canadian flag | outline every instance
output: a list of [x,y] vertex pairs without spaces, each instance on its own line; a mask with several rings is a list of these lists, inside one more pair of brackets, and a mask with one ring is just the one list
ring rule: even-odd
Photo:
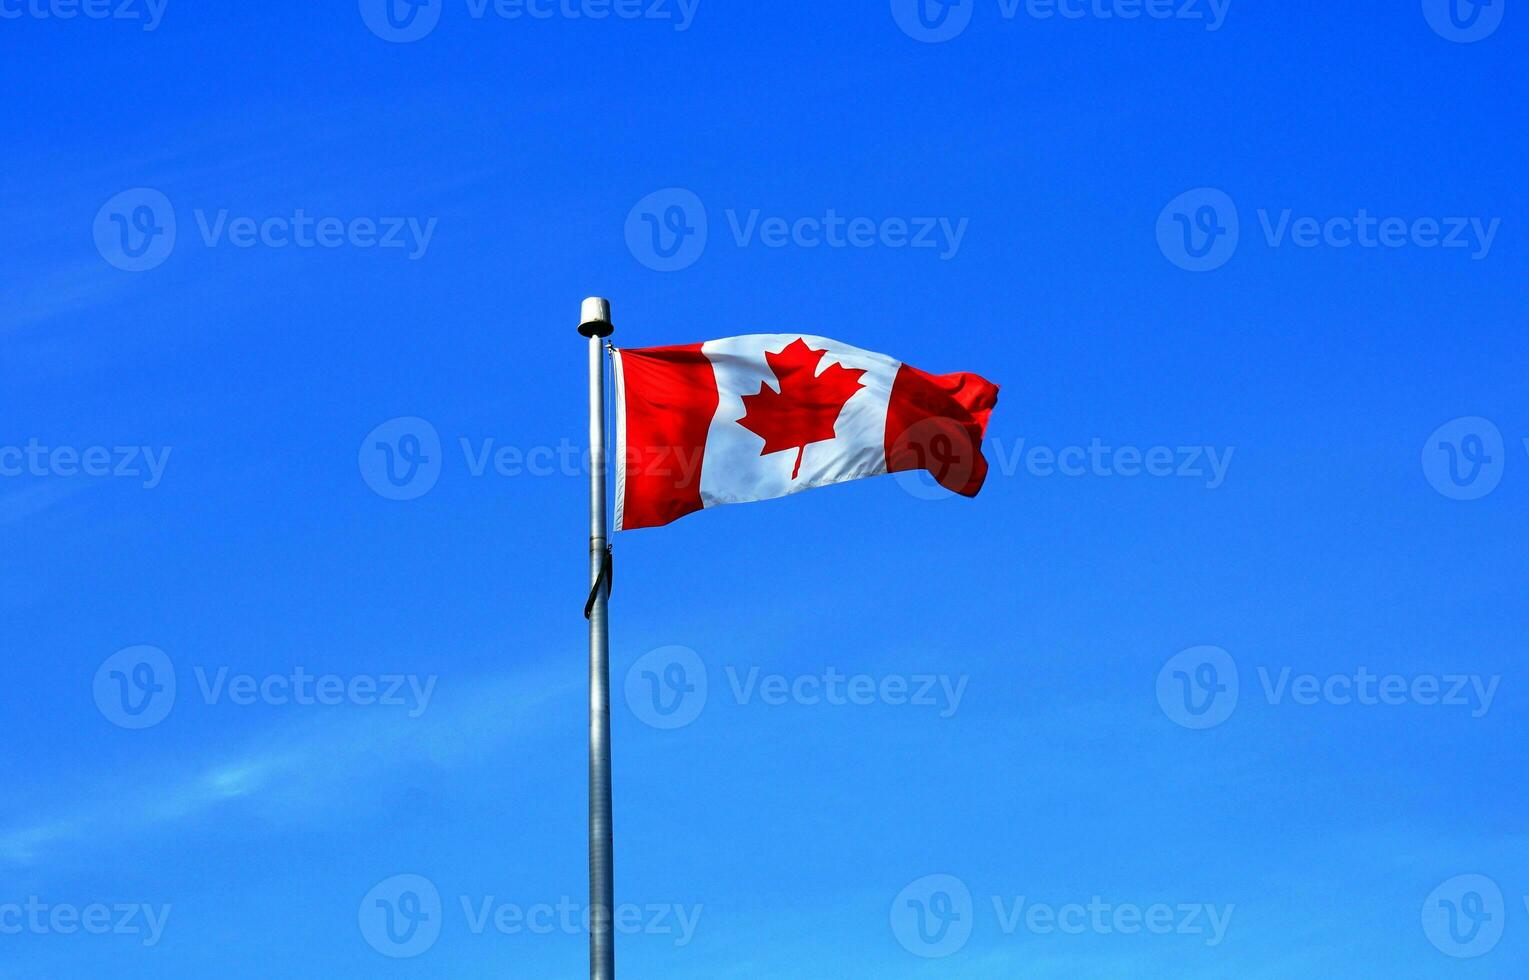
[[615,523],[617,531],[660,526],[698,510],[725,504],[770,499],[825,485],[899,471],[926,470],[946,489],[969,497],[978,494],[988,470],[980,447],[999,388],[973,373],[931,375],[889,357],[815,335],[760,334],[678,346],[613,351],[617,406]]

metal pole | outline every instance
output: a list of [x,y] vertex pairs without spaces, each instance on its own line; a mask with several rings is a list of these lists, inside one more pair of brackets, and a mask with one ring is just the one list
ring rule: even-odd
[[607,597],[609,592],[606,508],[606,467],[604,374],[605,340],[613,331],[608,300],[591,297],[583,301],[579,332],[588,338],[589,386],[589,430],[591,461],[590,500],[590,569],[592,596],[589,618],[590,737],[589,742],[589,814],[590,954],[590,980],[615,980],[613,911],[614,904]]

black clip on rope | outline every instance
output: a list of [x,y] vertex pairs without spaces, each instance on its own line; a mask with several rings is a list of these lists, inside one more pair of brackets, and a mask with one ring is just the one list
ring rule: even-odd
[[592,588],[584,610],[585,619],[590,619],[601,588],[604,585],[607,599],[612,595],[613,585],[613,557],[612,548],[608,545],[605,551],[600,572]]

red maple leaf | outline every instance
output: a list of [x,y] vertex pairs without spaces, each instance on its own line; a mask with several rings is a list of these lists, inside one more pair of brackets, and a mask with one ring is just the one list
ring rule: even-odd
[[860,380],[866,371],[859,369],[848,369],[837,363],[816,374],[816,370],[827,350],[811,350],[802,338],[798,338],[779,352],[765,352],[766,359],[779,384],[779,392],[762,383],[759,393],[742,396],[746,415],[736,422],[765,440],[760,456],[795,448],[798,452],[792,479],[797,479],[806,445],[836,438],[835,424],[846,402],[864,386]]

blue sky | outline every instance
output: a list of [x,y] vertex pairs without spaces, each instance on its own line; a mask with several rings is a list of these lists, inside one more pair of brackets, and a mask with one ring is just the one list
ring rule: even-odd
[[[113,4],[0,0],[6,143],[0,511],[7,655],[0,662],[0,977],[554,977],[585,970],[584,413],[585,349],[573,330],[584,295],[612,297],[619,345],[644,346],[798,329],[1004,386],[987,445],[994,473],[975,502],[892,477],[705,513],[619,538],[612,620],[618,902],[630,906],[618,964],[631,977],[1509,977],[1529,972],[1529,799],[1523,777],[1529,449],[1525,278],[1526,28],[1518,11],[1447,0],[1376,5],[1072,2],[682,4],[436,0],[437,6]],[[378,443],[435,461],[402,490],[388,482]]]

